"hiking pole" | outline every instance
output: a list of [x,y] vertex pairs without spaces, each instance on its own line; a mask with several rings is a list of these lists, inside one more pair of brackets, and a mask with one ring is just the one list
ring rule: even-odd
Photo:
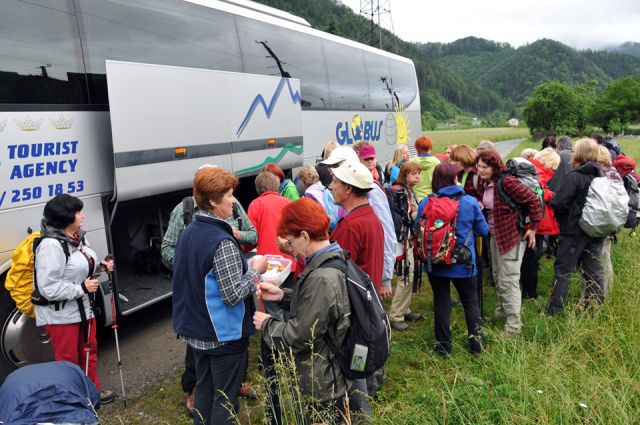
[[478,238],[477,237],[475,246],[476,254],[476,262],[477,272],[476,276],[478,288],[477,287],[478,295],[478,299],[481,319],[483,316],[483,270],[484,264],[482,249],[482,239]]
[[[112,325],[111,326],[114,331],[114,335],[116,347],[117,362],[120,378],[121,384],[122,398],[124,407],[126,408],[126,400],[124,383],[123,376],[123,367],[121,359],[119,344],[118,331],[118,327],[116,314],[115,301],[115,294],[113,288],[113,279],[112,272],[109,272],[107,268],[109,287],[111,294]],[[113,256],[109,255],[105,257],[106,262],[107,261],[113,260]]]
[[87,334],[86,338],[84,352],[85,350],[85,374],[88,378],[89,363],[89,359],[91,347],[90,344],[91,326],[91,322],[89,319],[87,322]]

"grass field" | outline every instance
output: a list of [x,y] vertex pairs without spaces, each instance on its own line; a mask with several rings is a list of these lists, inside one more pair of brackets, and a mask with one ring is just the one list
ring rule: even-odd
[[[432,349],[434,343],[432,294],[426,279],[422,291],[413,298],[412,310],[423,314],[425,320],[411,325],[410,331],[393,334],[392,355],[386,365],[388,379],[373,401],[374,424],[640,424],[640,293],[638,289],[640,236],[631,238],[628,230],[623,230],[611,251],[615,274],[615,286],[603,306],[594,312],[584,313],[573,308],[578,301],[580,284],[577,275],[573,278],[566,315],[559,317],[548,317],[541,312],[549,295],[553,277],[553,261],[542,259],[539,281],[540,300],[523,302],[523,334],[512,340],[504,340],[498,336],[504,322],[490,318],[496,299],[495,290],[484,283],[485,331],[489,341],[486,353],[478,359],[466,351],[466,328],[462,309],[454,307],[452,315],[452,333],[454,340],[454,355],[443,361]],[[102,413],[102,424],[186,424],[192,422],[184,413],[184,398],[179,385],[179,371],[174,371],[163,383],[148,389],[144,397],[129,401],[127,410],[120,404]],[[248,405],[243,401],[242,423],[261,423],[260,403]],[[640,139],[625,138],[621,140],[622,150],[640,161]],[[256,366],[255,341],[253,341],[251,378],[254,383],[260,382]]]
[[453,144],[468,144],[474,148],[482,140],[488,139],[494,142],[521,138],[525,137],[529,137],[529,131],[525,128],[510,128],[477,128],[461,130],[437,130],[424,132],[424,134],[431,138],[434,143],[433,153],[443,153],[446,146]]

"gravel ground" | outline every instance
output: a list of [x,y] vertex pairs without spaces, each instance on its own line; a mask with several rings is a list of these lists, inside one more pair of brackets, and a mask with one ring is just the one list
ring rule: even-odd
[[[118,330],[126,398],[142,395],[144,387],[160,382],[166,376],[177,368],[183,367],[185,349],[184,344],[176,338],[172,328],[171,309],[171,300],[169,299],[127,317],[120,323]],[[121,384],[117,364],[116,347],[113,329],[105,328],[99,332],[98,371],[101,382],[103,388],[112,390],[121,395]]]

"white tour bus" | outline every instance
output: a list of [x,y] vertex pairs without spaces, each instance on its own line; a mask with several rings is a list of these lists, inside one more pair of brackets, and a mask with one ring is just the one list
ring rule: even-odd
[[114,295],[118,315],[125,316],[172,295],[170,277],[156,270],[158,247],[173,207],[190,191],[194,172],[201,164],[213,163],[234,171],[242,179],[236,196],[246,205],[253,191],[253,177],[268,162],[277,162],[285,171],[314,162],[330,139],[347,146],[361,139],[373,142],[383,163],[389,159],[396,145],[420,136],[420,107],[417,80],[413,61],[310,28],[306,21],[290,14],[248,1],[178,0],[2,0],[0,10],[0,381],[15,367],[51,357],[47,336],[34,327],[34,321],[18,312],[4,285],[13,250],[31,231],[39,229],[44,203],[57,194],[70,193],[83,199],[87,238],[100,257],[112,252],[116,260],[113,295],[104,284],[99,292],[99,320],[111,324],[110,298]]

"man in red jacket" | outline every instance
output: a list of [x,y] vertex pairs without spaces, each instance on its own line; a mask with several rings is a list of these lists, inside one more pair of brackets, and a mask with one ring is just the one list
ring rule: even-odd
[[382,279],[384,255],[384,234],[382,226],[372,207],[368,202],[367,197],[368,192],[372,189],[374,184],[372,175],[366,167],[356,160],[346,160],[339,166],[333,169],[333,180],[329,187],[334,197],[334,203],[343,208],[346,214],[337,224],[331,235],[331,239],[337,242],[344,249],[348,250],[351,254],[351,259],[370,276],[378,292],[380,291]]

